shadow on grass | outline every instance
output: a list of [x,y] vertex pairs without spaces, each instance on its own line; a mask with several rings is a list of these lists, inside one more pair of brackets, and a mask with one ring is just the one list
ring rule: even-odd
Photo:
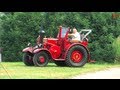
[[32,67],[39,68],[49,68],[47,67],[56,68],[54,67],[59,68],[86,68],[84,66],[82,67],[75,67],[63,66],[51,65],[47,64],[49,65],[41,67],[35,66],[30,66],[22,65],[25,67],[30,67],[34,68]]
[[[58,66],[54,63],[49,63],[45,66],[41,67],[33,66],[27,66],[22,62],[18,63],[20,62],[14,62],[16,63],[12,62],[14,63],[8,64],[9,67],[13,66],[11,67],[20,67],[18,68],[23,67],[27,67],[25,68],[30,67],[28,68],[32,67],[31,68],[35,67],[36,68],[40,68],[51,67],[55,68],[54,67],[64,68],[62,67],[67,68],[84,68],[84,66],[82,67],[75,67],[63,66]],[[96,63],[92,63],[90,64],[94,64]]]
[[49,65],[41,67],[36,66],[32,66],[20,65],[18,66],[29,67],[33,67],[40,68],[51,67],[60,67],[56,65],[51,65],[47,64]]

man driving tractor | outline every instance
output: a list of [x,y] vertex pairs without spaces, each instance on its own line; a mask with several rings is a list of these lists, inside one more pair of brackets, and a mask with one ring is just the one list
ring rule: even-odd
[[73,38],[69,41],[72,42],[80,42],[81,41],[79,32],[78,32],[76,28],[73,28],[73,33],[71,34],[67,34],[69,35],[67,36]]

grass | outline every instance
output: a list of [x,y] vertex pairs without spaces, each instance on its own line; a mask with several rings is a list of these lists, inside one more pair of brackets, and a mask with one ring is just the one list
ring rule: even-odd
[[112,64],[106,64],[108,63],[102,64],[86,64],[84,67],[80,68],[82,67],[77,68],[73,67],[58,67],[53,63],[49,63],[48,66],[44,67],[37,67],[31,66],[33,67],[27,66],[26,66],[21,62],[4,62],[0,63],[0,79],[10,79],[8,75],[5,71],[3,67],[2,66],[2,65],[6,68],[8,72],[11,76],[12,79],[67,79],[77,75],[82,74],[89,72],[94,72],[96,71],[105,69],[113,67],[120,67],[120,65]]

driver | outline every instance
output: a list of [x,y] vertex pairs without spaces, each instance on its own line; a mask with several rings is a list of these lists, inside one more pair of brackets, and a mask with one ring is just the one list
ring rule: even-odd
[[70,42],[77,42],[81,41],[80,36],[80,35],[75,27],[74,29],[73,27],[73,33],[72,34],[68,34],[69,37],[72,37],[72,41],[71,39]]

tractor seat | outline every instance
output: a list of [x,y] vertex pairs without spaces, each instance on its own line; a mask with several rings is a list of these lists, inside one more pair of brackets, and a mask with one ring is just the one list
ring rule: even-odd
[[76,40],[72,40],[69,42],[74,43],[80,43],[80,41]]

